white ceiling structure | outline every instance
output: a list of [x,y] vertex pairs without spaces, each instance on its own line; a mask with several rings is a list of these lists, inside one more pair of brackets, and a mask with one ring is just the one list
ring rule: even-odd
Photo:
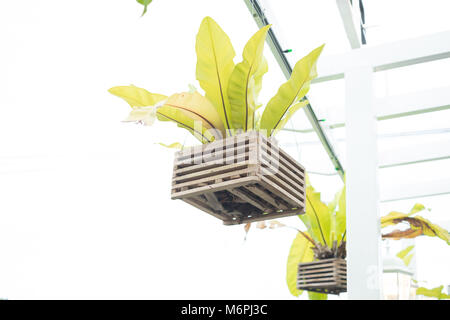
[[[392,148],[380,156],[378,150],[378,131],[375,122],[446,110],[450,107],[450,99],[448,87],[419,91],[401,95],[389,95],[376,99],[373,73],[386,71],[450,58],[450,30],[429,35],[372,46],[366,46],[371,36],[366,34],[364,1],[335,0],[347,38],[351,49],[345,52],[323,57],[318,65],[318,78],[312,83],[319,83],[344,79],[344,107],[328,126],[326,130],[317,117],[312,103],[306,108],[305,113],[314,131],[337,173],[342,177],[346,176],[347,198],[347,245],[348,285],[349,297],[353,299],[379,299],[382,295],[380,282],[382,269],[379,220],[380,216],[379,205],[380,201],[386,202],[449,194],[450,190],[450,179],[428,180],[416,184],[406,183],[395,183],[380,187],[378,170],[448,159],[450,155],[450,140],[444,140],[423,146],[414,144],[410,146]],[[288,77],[291,71],[288,59],[275,34],[279,23],[274,23],[268,42],[284,74]],[[268,17],[270,10],[267,1],[245,0],[248,8],[259,27],[271,23]],[[326,132],[345,127],[346,159],[344,167],[336,150]],[[297,130],[291,121],[291,127],[286,131],[299,134],[309,132],[305,129]],[[299,152],[297,139],[294,144]]]

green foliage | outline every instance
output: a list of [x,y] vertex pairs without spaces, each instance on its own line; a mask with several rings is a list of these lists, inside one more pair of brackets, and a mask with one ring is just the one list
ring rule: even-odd
[[417,288],[416,293],[416,295],[422,295],[428,297],[435,298],[439,300],[448,299],[450,299],[450,295],[448,295],[442,292],[442,291],[444,287],[442,284],[441,286],[431,289],[429,289],[422,287]]
[[[262,28],[252,36],[245,46],[243,53],[243,61],[235,66],[228,83],[228,95],[231,106],[231,120],[235,129],[242,129],[246,131],[250,128],[254,128],[254,117],[256,106],[256,98],[255,86],[259,87],[255,82],[255,74],[261,73],[260,69],[264,70],[265,66],[263,60],[263,54],[264,42],[270,25]],[[258,78],[262,81],[262,77]]]
[[[304,215],[299,215],[307,231],[298,233],[292,244],[287,265],[287,284],[290,291],[295,297],[302,293],[294,288],[296,280],[292,275],[297,272],[298,263],[333,257],[345,257],[346,227],[346,196],[345,187],[335,195],[334,200],[327,204],[321,201],[320,193],[316,192],[307,179],[306,196],[306,209]],[[396,230],[383,234],[383,238],[396,239],[413,238],[422,235],[439,238],[450,244],[450,236],[448,231],[416,214],[426,208],[421,204],[415,204],[408,214],[394,211],[381,218],[381,227],[385,228],[402,224],[410,225],[408,230]],[[408,266],[413,258],[413,246],[409,246],[396,255]],[[429,289],[421,288],[418,292],[423,295],[432,294],[436,297],[445,298],[445,295],[436,294],[439,288]],[[310,299],[324,298],[324,296],[308,292]]]
[[141,16],[145,15],[146,11],[147,13],[147,9],[148,5],[153,1],[151,0],[135,0],[139,3],[144,6],[144,8],[143,12]]
[[160,145],[167,148],[172,149],[179,149],[179,150],[183,149],[183,145],[182,144],[178,142],[174,142],[174,143],[169,144],[161,143],[157,143]]
[[297,62],[293,69],[290,79],[280,87],[277,93],[269,102],[263,113],[261,121],[261,129],[266,130],[270,135],[279,128],[280,123],[290,108],[298,103],[306,94],[309,90],[311,81],[317,76],[316,65],[318,59],[323,49],[324,45],[322,45]]
[[[261,105],[258,101],[258,96],[262,86],[262,79],[268,69],[267,62],[263,55],[264,44],[270,25],[266,26],[257,31],[246,44],[243,51],[243,61],[235,65],[234,60],[235,52],[229,37],[211,17],[205,17],[201,24],[196,39],[196,52],[197,56],[196,77],[205,94],[204,98],[191,86],[189,92],[182,94],[190,99],[194,100],[189,94],[198,94],[194,102],[201,102],[202,109],[197,107],[191,103],[188,109],[185,104],[161,103],[160,99],[141,99],[142,92],[148,96],[145,89],[128,86],[110,88],[110,92],[124,99],[133,107],[156,107],[156,119],[163,121],[171,121],[190,132],[203,143],[211,142],[219,136],[223,137],[238,134],[242,131],[259,130],[270,136],[281,130],[293,114],[308,103],[303,97],[308,92],[311,80],[317,76],[316,69],[317,60],[323,48],[323,45],[316,49],[296,63],[290,79],[280,87],[276,95],[271,99],[262,113],[256,112]],[[132,118],[137,122],[151,125],[153,121],[148,121],[149,113],[135,112]],[[194,130],[193,124],[198,121],[212,134],[205,133],[202,129]],[[152,1],[138,0],[144,7],[145,14],[148,4]],[[151,94],[157,96],[163,96],[168,100],[173,99],[173,95],[167,98],[163,95]],[[133,95],[134,100],[130,103],[130,91]],[[146,120],[138,118],[141,113]]]
[[396,256],[400,258],[404,263],[408,267],[414,255],[413,253],[409,253],[414,249],[414,245],[411,245],[397,253],[397,255]]
[[[299,231],[291,246],[287,264],[287,274],[286,279],[289,290],[295,296],[301,295],[301,291],[296,289],[296,281],[298,264],[302,262],[308,262],[323,258],[339,257],[344,258],[345,256],[345,197],[345,187],[336,194],[334,200],[327,205],[321,201],[320,193],[316,191],[309,183],[309,178],[306,190],[306,207],[305,214],[299,216],[308,231],[304,232]],[[326,300],[328,295],[312,292],[308,292],[309,298],[313,300]]]
[[328,295],[326,294],[314,292],[308,291],[308,296],[310,300],[326,300],[328,299]]
[[298,264],[304,262],[308,262],[313,261],[314,255],[312,249],[312,244],[310,240],[306,237],[307,233],[303,234],[299,232],[293,241],[290,250],[287,262],[286,276],[286,280],[288,288],[292,295],[299,296],[303,291],[296,289],[297,276]]

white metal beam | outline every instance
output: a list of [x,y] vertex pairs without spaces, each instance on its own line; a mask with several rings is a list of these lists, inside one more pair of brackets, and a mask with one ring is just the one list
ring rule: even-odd
[[[450,140],[444,141],[417,144],[410,146],[405,146],[396,148],[392,148],[379,153],[379,169],[413,164],[431,161],[450,159]],[[283,147],[290,147],[295,146],[295,144],[282,144]],[[318,140],[305,143],[307,144],[319,144]],[[334,172],[326,173],[322,173],[328,175],[334,175],[338,173]],[[339,139],[338,141],[345,141],[345,139]],[[304,143],[300,142],[299,145],[303,145]]]
[[318,67],[318,71],[319,77],[314,80],[313,83],[321,82],[343,78],[345,70],[352,66],[363,63],[372,66],[374,71],[381,71],[421,63],[442,59],[450,57],[450,31],[446,31],[412,39],[404,40],[376,46],[367,46],[342,54],[321,57]]
[[381,288],[380,284],[382,275],[381,238],[379,219],[378,183],[377,178],[377,152],[376,121],[373,106],[373,75],[371,66],[361,66],[346,70],[345,75],[346,106],[345,111],[346,117],[347,155],[346,178],[347,232],[347,286],[349,299],[381,299]]
[[395,166],[412,164],[429,161],[441,160],[450,158],[450,141],[441,141],[443,142],[424,143],[416,145],[392,149],[384,152],[380,154],[379,165],[380,168],[386,168]]
[[423,181],[419,183],[411,184],[412,183],[407,184],[391,185],[391,184],[383,186],[380,191],[380,196],[381,202],[388,202],[407,199],[411,199],[425,197],[441,195],[450,194],[450,179],[444,179],[446,180]]
[[376,112],[378,120],[382,120],[418,114],[443,110],[450,108],[450,87],[443,87],[441,88],[435,88],[423,91],[400,95],[390,96],[376,100]]
[[[375,99],[375,109],[377,120],[386,120],[401,117],[450,109],[450,87],[443,87],[441,88],[435,88],[428,90],[406,94],[389,96],[382,98]],[[329,129],[338,128],[345,126],[344,120],[344,116],[342,112],[333,112],[330,116],[329,123],[325,122]],[[312,128],[311,130],[302,130],[303,133],[312,132]],[[342,110],[342,107],[336,107],[335,110]]]
[[361,48],[360,24],[361,24],[359,16],[354,14],[354,9],[351,4],[349,0],[336,0],[336,3],[339,10],[346,34],[352,49]]

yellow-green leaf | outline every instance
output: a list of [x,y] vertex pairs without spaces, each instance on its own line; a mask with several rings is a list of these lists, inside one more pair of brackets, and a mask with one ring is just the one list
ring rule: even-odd
[[441,286],[431,289],[429,289],[422,287],[417,288],[416,293],[416,295],[423,295],[423,296],[435,298],[440,300],[443,299],[450,299],[450,295],[448,295],[442,292],[442,291],[444,287],[442,284]]
[[405,265],[408,266],[409,266],[414,255],[415,254],[411,254],[402,259]]
[[228,99],[227,90],[228,82],[234,67],[233,59],[235,55],[235,52],[228,36],[212,18],[206,17],[202,22],[196,40],[197,65],[196,70],[196,75],[201,87],[205,92],[206,96],[216,108],[224,124],[226,129],[232,128],[230,110],[230,104]]
[[414,245],[411,245],[397,253],[397,255],[396,256],[400,258],[404,263],[407,266],[409,266],[414,254],[412,252],[410,255],[410,252],[414,249]]
[[411,210],[410,209],[409,215],[412,215],[418,212],[425,210],[425,206],[422,204],[416,203],[418,204],[415,204]]
[[183,149],[183,145],[181,143],[175,142],[176,143],[167,144],[161,143],[157,143],[160,145],[167,148],[174,149],[181,149],[179,150]]
[[323,245],[326,245],[331,248],[332,244],[331,215],[327,205],[322,202],[320,198],[320,193],[316,192],[312,186],[306,187],[306,207],[305,214],[307,218],[310,225],[310,230],[308,230],[311,234],[314,240],[319,242]]
[[234,129],[242,129],[245,131],[254,127],[254,114],[256,107],[255,95],[253,91],[255,90],[255,76],[258,71],[263,59],[263,53],[265,38],[271,25],[267,25],[256,32],[247,43],[243,51],[243,61],[236,65],[230,77],[228,85],[228,95],[230,104],[231,118]]
[[213,142],[214,137],[211,133],[206,127],[202,126],[200,121],[198,121],[187,114],[187,113],[180,109],[169,106],[163,106],[157,109],[157,116],[158,120],[163,121],[171,121],[177,124],[181,128],[188,130],[192,134],[200,141],[203,143]]
[[290,250],[287,262],[286,282],[289,290],[291,294],[295,296],[299,296],[303,292],[297,289],[297,280],[298,264],[304,262],[309,262],[313,261],[314,255],[312,248],[312,243],[305,237],[299,232],[296,237],[293,241]]
[[341,242],[346,240],[346,187],[344,186],[342,190],[339,194],[338,206],[338,210],[336,212],[336,227],[335,231],[338,242],[338,246]]
[[145,15],[146,11],[147,13],[147,9],[148,5],[153,1],[151,0],[138,0],[136,1],[144,6],[144,8],[143,12],[141,16]]
[[410,245],[412,246],[409,246],[397,253],[397,258],[398,256],[401,260],[402,259],[406,256],[414,249],[414,245]]
[[326,294],[320,293],[309,291],[308,292],[308,296],[310,300],[326,300],[328,299],[328,295]]
[[260,129],[267,131],[268,135],[271,135],[273,131],[278,125],[283,118],[289,108],[297,103],[302,98],[305,96],[309,89],[311,80],[317,76],[316,65],[317,60],[324,46],[322,45],[297,62],[294,68],[290,78],[287,82],[281,85],[277,93],[269,102],[266,107],[262,116]]
[[281,129],[283,129],[286,124],[291,117],[301,108],[302,108],[308,104],[308,100],[304,100],[297,103],[293,106],[288,109],[285,115],[277,125],[274,129],[272,135],[276,135]]
[[151,93],[144,89],[131,85],[129,86],[118,86],[110,88],[108,91],[112,94],[124,99],[131,107],[140,107],[153,106],[162,101],[168,98],[167,96],[160,94]]
[[219,139],[225,137],[225,129],[218,113],[209,100],[197,92],[190,93],[185,91],[184,93],[174,94],[167,99],[164,103],[164,106],[168,106],[180,110],[195,121],[199,121],[212,135]]

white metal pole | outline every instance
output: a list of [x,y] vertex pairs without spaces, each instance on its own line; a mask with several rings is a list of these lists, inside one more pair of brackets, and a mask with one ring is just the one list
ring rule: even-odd
[[377,161],[376,119],[374,110],[373,85],[373,67],[355,62],[355,66],[345,71],[346,101],[346,128],[347,150],[346,180],[347,192],[346,200],[347,204],[347,276],[348,298],[369,300],[374,299],[381,299],[381,280],[382,274],[381,241],[379,213],[379,199],[377,175],[378,166]]

